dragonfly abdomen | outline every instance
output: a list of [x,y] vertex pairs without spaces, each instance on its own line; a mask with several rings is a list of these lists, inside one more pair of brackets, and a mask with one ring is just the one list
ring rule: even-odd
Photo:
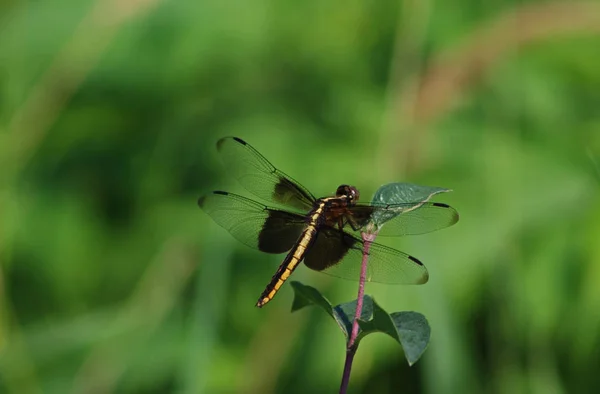
[[321,201],[307,216],[309,220],[298,241],[290,251],[259,298],[256,305],[257,307],[261,307],[273,299],[276,294],[295,269],[303,259],[307,250],[315,239],[317,234],[317,226],[323,214],[325,202]]

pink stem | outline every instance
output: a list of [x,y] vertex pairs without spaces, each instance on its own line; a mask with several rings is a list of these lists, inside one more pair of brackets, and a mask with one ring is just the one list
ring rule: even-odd
[[343,376],[341,384],[339,394],[345,394],[347,391],[353,359],[356,352],[356,348],[352,347],[347,349],[346,358],[344,368]]
[[340,388],[340,394],[345,394],[348,386],[352,364],[357,348],[355,342],[358,335],[359,326],[358,321],[361,316],[363,305],[364,289],[365,285],[369,252],[370,246],[374,239],[376,234],[361,233],[364,242],[363,249],[363,253],[358,292],[356,309],[350,337],[348,344],[344,369],[343,376]]
[[362,237],[364,242],[360,277],[359,284],[355,317],[353,322],[352,331],[349,342],[348,347],[349,348],[353,347],[357,336],[359,327],[358,322],[361,316],[363,306],[364,290],[366,278],[367,270],[367,266],[370,246],[375,236],[374,234],[370,234],[362,233]]

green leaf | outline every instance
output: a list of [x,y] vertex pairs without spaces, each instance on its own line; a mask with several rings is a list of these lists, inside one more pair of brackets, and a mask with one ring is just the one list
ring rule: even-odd
[[374,233],[386,222],[407,211],[412,211],[431,199],[434,195],[451,191],[451,189],[436,187],[425,186],[407,183],[390,183],[379,187],[371,202],[375,205],[403,204],[402,207],[392,210],[388,209],[384,210],[375,210],[372,220],[373,226],[367,228],[367,232]]
[[390,183],[380,187],[375,194],[372,201],[375,203],[396,204],[407,203],[420,203],[425,202],[432,198],[434,195],[452,191],[451,189],[436,187],[425,186],[407,183]]
[[430,327],[424,315],[416,312],[407,311],[405,312],[395,312],[390,315],[394,323],[399,334],[400,342],[404,350],[407,361],[412,365],[418,360],[427,348],[430,338]]
[[[346,337],[348,343],[352,328],[352,324],[356,310],[356,300],[351,302],[341,304],[334,307],[317,289],[292,280],[291,284],[294,291],[294,298],[292,306],[292,313],[307,306],[314,305],[320,307],[334,319]],[[361,312],[361,318],[367,320],[371,318],[373,301],[369,295],[364,295],[363,308]]]
[[310,286],[308,286],[296,281],[291,281],[291,285],[294,291],[294,298],[292,306],[292,313],[307,306],[314,305],[319,306],[331,315],[333,314],[333,308],[330,302],[316,289]]
[[[334,307],[334,311],[336,316],[336,320],[341,327],[340,323],[343,323],[344,327],[343,330],[348,341],[350,337],[352,326],[356,311],[357,304],[357,300],[340,304]],[[370,320],[373,314],[373,299],[368,295],[364,295],[363,300],[363,306],[361,312],[361,320]],[[360,329],[356,342],[358,343],[360,336]]]
[[[409,365],[413,365],[421,356],[428,346],[430,335],[430,328],[426,319],[422,314],[415,312],[395,312],[390,315],[384,310],[369,296],[365,295],[363,301],[363,307],[359,324],[359,331],[355,343],[356,347],[361,339],[372,333],[382,332],[390,336],[402,346]],[[327,312],[336,322],[345,336],[348,344],[351,332],[357,304],[356,300],[334,306],[316,289],[310,286],[292,280],[291,284],[294,290],[294,299],[292,307],[292,313],[306,306],[315,305]]]
[[390,336],[394,339],[402,346],[409,365],[413,365],[421,356],[427,348],[430,337],[430,328],[426,319],[422,314],[415,312],[395,312],[390,315],[381,308],[378,304],[374,302],[373,311],[373,318],[369,321],[358,321],[361,328],[360,338],[374,332],[382,332]]

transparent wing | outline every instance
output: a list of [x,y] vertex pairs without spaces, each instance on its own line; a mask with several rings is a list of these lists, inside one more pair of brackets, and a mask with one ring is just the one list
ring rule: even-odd
[[216,191],[199,198],[198,205],[204,211],[219,225],[227,230],[238,240],[246,245],[264,252],[277,254],[286,252],[293,247],[305,226],[304,217],[293,213],[271,208],[257,202],[238,195],[220,191]]
[[[307,252],[304,259],[305,265],[314,270],[341,278],[359,281],[361,266],[363,254],[362,250],[363,244],[362,240],[347,233],[331,227],[320,228],[316,239]],[[428,281],[428,272],[425,266],[417,259],[405,253],[376,243],[370,245],[367,275],[367,281],[391,284],[422,284]]]
[[224,137],[217,142],[217,149],[228,171],[249,191],[255,195],[267,201],[271,201],[306,212],[311,209],[315,198],[307,189],[290,177],[274,167],[269,161],[251,146],[239,138],[235,137]]
[[367,204],[358,204],[348,209],[349,212],[348,221],[351,225],[346,230],[357,232],[364,229],[367,224],[374,219],[383,224],[377,235],[386,236],[393,236],[416,235],[423,234],[439,230],[450,226],[456,223],[459,218],[458,212],[447,204],[431,202],[424,203],[392,204],[387,205]]

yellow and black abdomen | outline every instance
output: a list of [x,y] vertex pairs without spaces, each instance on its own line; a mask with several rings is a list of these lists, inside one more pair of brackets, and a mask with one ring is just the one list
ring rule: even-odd
[[316,237],[318,229],[318,224],[324,209],[325,202],[321,201],[320,204],[307,215],[309,219],[306,227],[303,231],[298,241],[290,251],[259,298],[256,306],[261,307],[272,300],[281,287],[304,258],[306,252],[314,241]]

